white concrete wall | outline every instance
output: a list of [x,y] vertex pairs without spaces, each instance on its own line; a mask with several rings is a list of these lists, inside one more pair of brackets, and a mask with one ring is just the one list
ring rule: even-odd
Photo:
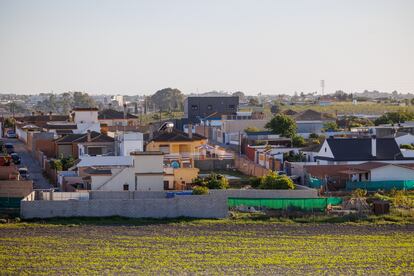
[[125,156],[129,156],[131,152],[136,151],[142,152],[144,149],[143,134],[141,133],[126,133],[117,138],[119,145],[119,155]]
[[98,111],[86,110],[88,111],[75,111],[75,114],[74,121],[76,124],[93,123],[98,123]]
[[19,140],[24,141],[22,142],[27,143],[27,132],[24,130],[18,127],[16,127],[16,135],[17,135]]
[[397,166],[391,165],[390,165],[382,167],[371,170],[371,181],[377,181],[396,180],[414,180],[414,170]]

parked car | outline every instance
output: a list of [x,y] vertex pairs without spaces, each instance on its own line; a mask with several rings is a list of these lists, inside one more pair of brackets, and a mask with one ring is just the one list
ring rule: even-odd
[[19,171],[18,169],[20,176],[24,179],[28,179],[29,177],[29,172],[27,168],[22,168],[24,167],[20,168],[19,167]]
[[11,156],[13,163],[17,165],[21,163],[21,158],[17,153],[13,153],[9,156]]
[[14,153],[14,148],[13,144],[9,143],[6,143],[5,146],[6,150],[8,154]]
[[16,133],[12,130],[8,130],[6,134],[6,137],[9,138],[17,138],[17,137]]

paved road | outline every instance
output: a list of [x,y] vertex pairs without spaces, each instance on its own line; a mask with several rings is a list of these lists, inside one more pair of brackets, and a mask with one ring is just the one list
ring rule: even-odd
[[21,164],[17,167],[24,167],[28,168],[29,172],[29,178],[33,180],[34,184],[34,189],[48,189],[53,187],[46,178],[42,175],[42,170],[39,164],[32,156],[24,143],[17,139],[11,139],[3,138],[4,143],[12,143],[14,146],[14,151],[20,155],[21,159]]

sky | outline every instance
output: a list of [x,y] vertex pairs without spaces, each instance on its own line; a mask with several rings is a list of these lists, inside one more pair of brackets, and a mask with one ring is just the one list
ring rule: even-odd
[[153,0],[143,1],[112,0],[36,0],[0,0],[0,93],[27,93],[83,91],[93,94],[149,94],[166,87],[178,88],[185,93],[198,93],[215,90],[220,91],[271,94],[320,91],[320,80],[325,80],[325,93],[333,92],[340,89],[349,92],[369,90],[409,92],[414,93],[414,0],[249,0]]

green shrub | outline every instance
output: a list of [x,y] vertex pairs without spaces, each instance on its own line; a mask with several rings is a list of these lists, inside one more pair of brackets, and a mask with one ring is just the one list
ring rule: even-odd
[[263,178],[259,177],[250,177],[249,179],[249,183],[252,188],[258,188],[260,186],[261,180]]
[[226,189],[229,187],[229,183],[227,178],[221,174],[211,173],[211,174],[204,178],[205,179],[198,177],[192,181],[194,185],[206,187],[210,189]]
[[195,186],[193,189],[192,194],[195,195],[205,195],[209,193],[209,189],[207,187],[201,186]]
[[400,147],[402,149],[414,150],[414,146],[410,144],[401,144]]
[[286,175],[280,176],[275,172],[269,171],[269,172],[266,176],[262,177],[261,182],[259,186],[260,189],[295,189],[295,186],[292,180],[288,177]]

